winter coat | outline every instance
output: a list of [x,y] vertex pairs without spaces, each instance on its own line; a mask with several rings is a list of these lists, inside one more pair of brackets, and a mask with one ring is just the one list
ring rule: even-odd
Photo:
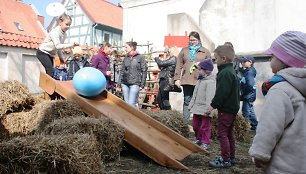
[[200,62],[206,59],[211,57],[211,53],[206,48],[202,47],[201,46],[195,56],[195,60],[193,61],[190,60],[189,51],[189,47],[184,47],[180,52],[177,58],[176,68],[175,73],[174,79],[177,80],[181,80],[181,85],[192,85],[194,86],[196,84],[199,73],[197,69],[195,69],[191,74],[190,71],[189,72],[191,66],[195,63]]
[[240,94],[241,92],[240,100],[243,101],[254,102],[256,99],[256,70],[254,67],[250,67],[242,70],[241,71],[243,75],[240,81]]
[[269,166],[266,170],[266,173],[279,174],[286,174],[290,173],[299,174],[305,174],[306,172],[306,114],[306,104],[305,100],[306,92],[306,68],[287,68],[278,72],[277,75],[279,75],[286,79],[286,81],[280,82],[272,86],[265,97],[265,101],[262,112],[253,142],[249,152],[250,155],[255,158],[262,161],[269,162]]
[[84,67],[90,67],[90,65],[86,58],[84,58],[82,57],[80,61],[79,61],[75,59],[70,60],[68,66],[68,80],[72,80],[75,73],[80,69]]
[[111,76],[106,74],[107,71],[111,71],[110,64],[110,59],[107,54],[102,51],[99,51],[99,53],[95,55],[92,59],[92,64],[91,66],[101,71],[104,75],[107,81],[107,85],[106,89],[110,89],[114,87],[114,86],[111,82]]
[[155,58],[155,62],[156,62],[158,66],[161,70],[159,73],[159,79],[166,79],[170,77],[174,77],[175,68],[176,64],[176,56],[171,56],[171,57],[165,60],[161,60],[157,57]]
[[211,75],[208,76],[198,80],[195,87],[191,101],[190,101],[188,109],[189,109],[191,113],[199,115],[203,115],[207,112],[207,108],[209,107],[213,97],[214,97],[216,86],[215,76]]
[[144,88],[146,82],[147,72],[147,64],[145,58],[139,54],[134,55],[136,56],[130,57],[126,57],[124,58],[121,66],[120,75],[118,82],[119,87],[121,84],[130,85],[137,85],[141,87],[142,88]]
[[232,63],[226,63],[228,64],[223,64],[218,66],[218,70],[216,84],[216,92],[214,97],[212,100],[211,105],[212,107],[224,112],[233,114],[237,114],[240,108],[240,84]]

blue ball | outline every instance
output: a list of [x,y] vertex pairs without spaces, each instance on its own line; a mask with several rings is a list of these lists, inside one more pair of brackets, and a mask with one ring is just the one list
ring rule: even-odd
[[95,68],[90,67],[86,67],[81,69],[76,72],[73,78],[73,85],[76,90],[78,94],[87,97],[92,97],[96,96],[105,90],[107,83],[106,79],[103,73],[97,69]]

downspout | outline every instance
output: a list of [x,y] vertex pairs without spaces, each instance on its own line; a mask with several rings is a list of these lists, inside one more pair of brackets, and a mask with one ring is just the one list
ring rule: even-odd
[[98,25],[99,24],[95,23],[91,26],[93,26],[92,29],[92,44],[90,45],[95,46],[94,44],[95,42],[96,36],[95,38],[96,34],[96,30],[95,29]]

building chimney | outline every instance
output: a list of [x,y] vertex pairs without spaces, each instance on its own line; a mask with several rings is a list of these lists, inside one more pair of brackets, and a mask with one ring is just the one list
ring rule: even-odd
[[44,25],[44,17],[40,15],[37,15],[38,19],[42,25],[43,27]]

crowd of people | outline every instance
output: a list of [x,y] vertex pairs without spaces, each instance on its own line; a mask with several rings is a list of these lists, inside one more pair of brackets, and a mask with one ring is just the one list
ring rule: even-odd
[[[246,56],[239,59],[235,54],[232,42],[226,42],[215,49],[213,58],[209,50],[203,47],[199,32],[193,31],[189,34],[189,45],[178,52],[178,48],[174,46],[168,47],[162,55],[154,59],[160,69],[159,78],[159,89],[157,102],[161,110],[172,110],[169,99],[169,92],[175,91],[179,92],[183,91],[183,115],[186,125],[190,125],[190,115],[192,114],[192,126],[195,133],[195,143],[207,151],[211,143],[211,119],[213,110],[217,110],[217,134],[221,152],[219,156],[209,162],[209,166],[216,168],[227,168],[235,165],[235,148],[234,125],[240,106],[243,115],[249,122],[252,130],[257,131],[249,152],[256,166],[263,169],[268,173],[306,173],[306,157],[304,147],[306,143],[306,119],[305,115],[306,107],[305,102],[306,90],[305,86],[306,72],[305,66],[306,62],[306,34],[302,32],[290,31],[284,33],[277,37],[265,54],[271,55],[272,59],[270,64],[274,75],[271,79],[263,83],[261,89],[265,99],[260,119],[258,122],[254,109],[254,103],[256,99],[256,70],[254,66],[255,61],[254,57]],[[147,74],[147,61],[137,50],[137,42],[125,42],[125,56],[122,61],[120,70],[114,68],[113,58],[117,56],[116,51],[112,51],[112,45],[106,42],[102,44],[99,51],[90,62],[83,56],[82,50],[77,43],[64,44],[65,34],[71,23],[71,18],[65,14],[59,17],[59,25],[50,32],[40,46],[37,52],[37,58],[45,68],[47,74],[58,80],[70,80],[79,69],[89,66],[99,69],[106,77],[108,84],[106,89],[110,91],[114,90],[122,91],[125,102],[137,108],[137,100],[140,91],[145,89]],[[73,58],[66,62],[61,55],[61,49],[73,47]],[[54,69],[53,59],[57,51],[60,59],[60,65]],[[218,71],[216,75],[212,74],[215,63]],[[65,69],[64,63],[68,63],[68,70]],[[112,78],[113,74],[117,74],[116,78]]]

